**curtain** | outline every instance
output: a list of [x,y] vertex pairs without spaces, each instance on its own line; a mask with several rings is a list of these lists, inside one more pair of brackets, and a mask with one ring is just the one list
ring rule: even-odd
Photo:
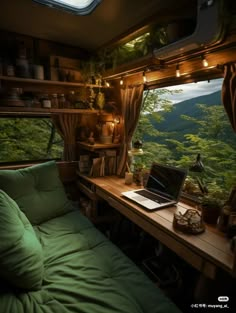
[[132,137],[137,125],[139,117],[142,104],[143,90],[143,85],[138,85],[134,86],[128,86],[121,90],[121,109],[123,121],[124,128],[123,132],[124,132],[123,140],[121,144],[117,174],[122,177],[124,176],[126,169],[126,164],[128,156],[128,151],[131,147]]
[[236,132],[236,63],[229,63],[224,66],[224,78],[222,86],[222,104],[223,104],[234,132]]
[[65,113],[67,114],[60,114],[54,115],[52,116],[52,120],[57,130],[61,136],[64,142],[64,147],[63,160],[66,161],[75,161],[76,159],[76,130],[80,122],[81,117],[80,114],[73,114],[69,113],[69,114]]

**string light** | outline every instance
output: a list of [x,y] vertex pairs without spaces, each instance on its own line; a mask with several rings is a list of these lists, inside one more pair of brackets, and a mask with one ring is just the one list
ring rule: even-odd
[[208,62],[204,56],[202,56],[201,59],[202,59],[202,63],[204,67],[208,67]]
[[143,72],[143,82],[146,83],[147,82],[147,78],[146,77],[145,72]]
[[176,67],[176,77],[180,77],[180,73],[179,64],[177,64]]

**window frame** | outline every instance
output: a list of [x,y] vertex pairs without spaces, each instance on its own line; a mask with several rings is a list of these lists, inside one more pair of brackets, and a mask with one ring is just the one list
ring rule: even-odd
[[53,8],[61,10],[77,15],[87,15],[94,11],[97,6],[99,5],[102,0],[93,0],[91,3],[84,7],[79,8],[75,6],[69,4],[63,3],[58,0],[33,0],[33,1],[43,5],[45,5],[51,8]]
[[[19,160],[13,161],[1,161],[0,159],[0,168],[3,168],[9,166],[18,166],[18,165],[22,166],[26,166],[30,164],[37,164],[43,162],[54,160],[58,162],[62,161],[64,159],[57,157],[53,158],[52,156],[52,158],[48,158],[30,159]],[[46,113],[41,113],[34,114],[36,113],[31,114],[28,112],[19,112],[11,114],[10,112],[5,112],[1,114],[0,115],[0,119],[2,118],[6,118],[31,119],[46,119],[51,120],[51,115]],[[63,138],[62,141],[63,143]]]

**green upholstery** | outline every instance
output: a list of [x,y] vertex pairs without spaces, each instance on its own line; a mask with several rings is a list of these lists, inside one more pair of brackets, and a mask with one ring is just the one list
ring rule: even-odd
[[58,170],[55,161],[50,161],[41,164],[26,168],[17,170],[0,170],[0,189],[4,190],[11,198],[15,200],[20,208],[25,214],[29,220],[34,225],[39,224],[52,218],[63,214],[71,210],[71,204],[68,200],[62,183],[60,180]]
[[[149,280],[141,270],[100,232],[94,227],[90,221],[77,210],[72,210],[66,199],[62,186],[58,181],[57,170],[54,163],[47,163],[14,173],[7,171],[0,172],[0,184],[7,190],[35,224],[34,230],[43,250],[43,260],[44,268],[42,284],[39,290],[30,290],[26,292],[19,292],[10,287],[0,286],[0,313],[85,313],[180,313],[177,307],[162,293],[160,289]],[[0,246],[0,255],[5,254],[7,258],[19,261],[17,254],[13,255],[11,251],[18,252],[14,243],[22,242],[22,234],[32,230],[23,218],[24,214],[20,214],[15,202],[8,197],[2,192],[1,212],[2,222],[5,226],[1,226],[0,238],[2,238]],[[30,245],[33,253],[39,245],[37,241],[33,244],[34,236],[28,236],[25,244]],[[24,258],[25,263],[22,272],[34,271],[29,258]],[[23,285],[27,282],[27,277],[22,277]],[[35,266],[39,265],[40,261],[35,260]],[[17,216],[8,212],[13,210]],[[5,259],[5,268],[9,260]],[[13,263],[13,269],[18,265]],[[35,271],[35,275],[40,273]],[[12,269],[11,265],[8,272]]]
[[0,190],[0,269],[0,277],[9,283],[17,287],[32,290],[39,289],[41,286],[43,275],[44,266],[43,265],[43,255],[42,248],[31,225],[25,215],[20,210],[16,202],[7,195],[4,191]]

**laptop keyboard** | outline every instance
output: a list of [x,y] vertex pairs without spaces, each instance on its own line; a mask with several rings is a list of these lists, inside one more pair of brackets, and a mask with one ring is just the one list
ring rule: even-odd
[[159,203],[165,203],[170,201],[171,200],[167,199],[161,197],[146,190],[139,190],[141,191],[136,191],[134,192],[149,199]]

